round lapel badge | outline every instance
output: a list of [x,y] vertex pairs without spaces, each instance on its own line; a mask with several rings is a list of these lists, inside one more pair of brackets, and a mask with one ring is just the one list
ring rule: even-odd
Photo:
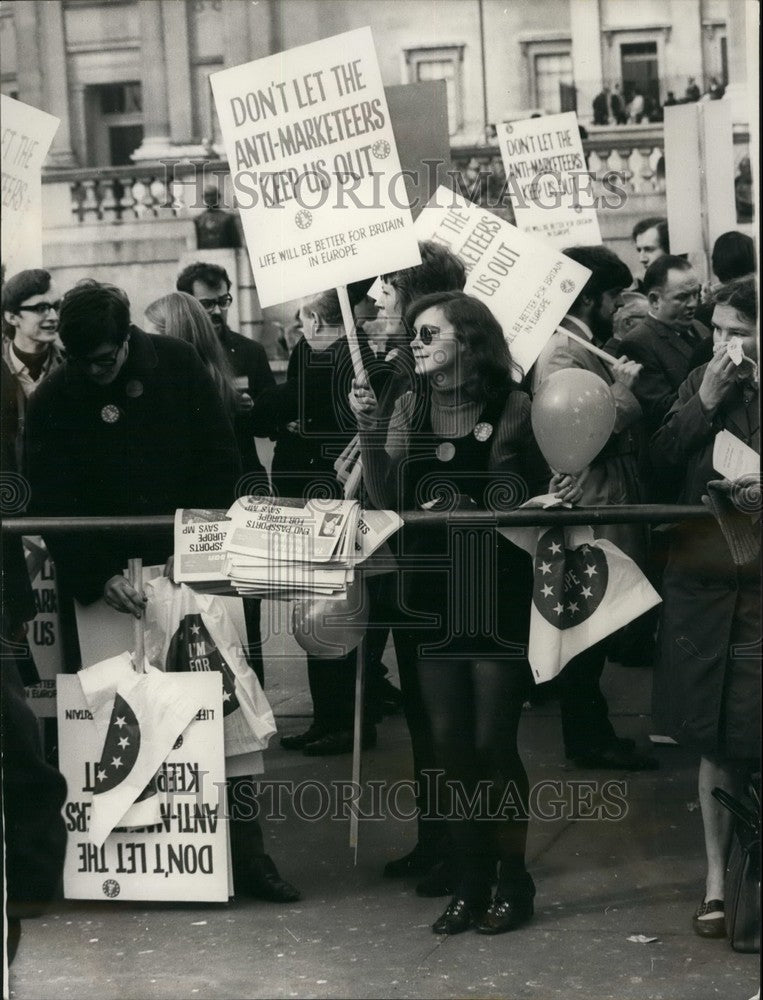
[[115,424],[119,419],[121,414],[119,408],[113,404],[107,404],[102,409],[100,414],[103,421],[108,424]]
[[480,422],[475,427],[473,433],[477,441],[484,442],[489,439],[493,432],[493,427],[490,423],[484,422]]
[[439,461],[444,462],[448,462],[452,460],[456,451],[455,446],[452,442],[446,441],[438,444],[436,451],[436,456]]
[[126,394],[129,398],[138,398],[143,394],[144,388],[142,383],[138,380],[129,380],[125,388]]

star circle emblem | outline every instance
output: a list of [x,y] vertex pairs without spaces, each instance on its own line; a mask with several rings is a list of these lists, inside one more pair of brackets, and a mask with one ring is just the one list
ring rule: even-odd
[[575,283],[568,279],[563,279],[560,283],[560,290],[566,294],[571,293],[575,288]]
[[115,424],[119,419],[121,414],[119,408],[114,404],[107,404],[102,409],[100,414],[103,421],[108,424]]
[[119,882],[113,879],[106,879],[102,885],[102,890],[105,896],[109,898],[114,898],[119,895],[121,888]]
[[298,228],[303,229],[307,229],[312,225],[313,217],[311,212],[306,209],[300,209],[295,216],[295,222]]
[[372,154],[378,159],[385,159],[390,155],[391,149],[390,143],[384,139],[380,139],[372,144]]
[[487,422],[480,422],[475,427],[473,433],[477,441],[484,442],[489,439],[493,432],[493,426]]

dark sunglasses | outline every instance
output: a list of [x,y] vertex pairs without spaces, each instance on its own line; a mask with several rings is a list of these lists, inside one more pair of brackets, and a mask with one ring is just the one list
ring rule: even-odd
[[43,301],[32,305],[21,305],[17,308],[19,312],[24,311],[34,312],[41,316],[43,316],[52,309],[56,312],[60,311],[61,301],[60,299],[51,303]]
[[455,331],[442,330],[435,326],[424,324],[416,332],[415,328],[412,340],[417,336],[425,346],[429,346],[434,338],[438,338],[445,333],[455,333]]
[[221,309],[227,308],[232,302],[232,297],[230,294],[226,294],[217,298],[202,298],[198,299],[199,303],[206,311],[211,312],[217,307]]

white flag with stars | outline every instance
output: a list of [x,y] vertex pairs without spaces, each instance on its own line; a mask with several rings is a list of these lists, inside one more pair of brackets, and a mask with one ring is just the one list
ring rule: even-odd
[[618,630],[660,602],[660,597],[636,564],[610,541],[595,538],[592,527],[559,527],[548,528],[500,528],[501,534],[533,556],[534,577],[528,657],[535,681],[540,684],[555,677],[572,658]]
[[126,675],[118,682],[106,738],[99,762],[96,767],[91,819],[88,835],[91,842],[100,847],[114,828],[119,825],[132,805],[141,795],[183,731],[204,706],[203,698],[195,687],[190,687],[183,675],[169,675],[150,667],[147,673]]

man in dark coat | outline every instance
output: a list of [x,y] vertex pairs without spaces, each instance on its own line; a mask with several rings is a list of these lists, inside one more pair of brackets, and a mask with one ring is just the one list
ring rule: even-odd
[[654,434],[677,397],[678,389],[692,369],[707,360],[710,342],[710,331],[695,319],[701,286],[692,266],[683,258],[664,254],[648,266],[644,279],[644,288],[649,304],[649,315],[622,339],[621,348],[624,354],[644,366],[632,389],[641,405],[647,431]]
[[[234,432],[216,387],[193,348],[181,340],[147,335],[130,324],[129,301],[120,289],[92,282],[72,289],[62,301],[59,331],[68,359],[33,395],[26,422],[25,449],[31,494],[30,513],[43,516],[171,515],[180,507],[223,508],[233,503],[240,467]],[[102,596],[113,609],[141,617],[147,601],[122,574],[128,558],[140,556],[145,563],[164,563],[171,552],[171,540],[147,533],[52,536],[45,539],[56,564],[60,589],[88,604]],[[230,821],[235,890],[277,902],[291,902],[299,898],[298,890],[282,879],[265,851],[259,823],[234,815]]]

